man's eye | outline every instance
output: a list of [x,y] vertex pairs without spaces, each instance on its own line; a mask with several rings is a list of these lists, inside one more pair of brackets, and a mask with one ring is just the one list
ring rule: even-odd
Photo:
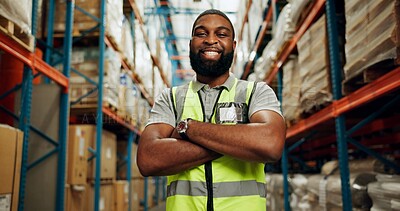
[[218,37],[226,37],[227,35],[228,34],[220,33],[216,35],[220,36]]
[[205,32],[199,32],[194,35],[202,37],[206,36],[206,33]]

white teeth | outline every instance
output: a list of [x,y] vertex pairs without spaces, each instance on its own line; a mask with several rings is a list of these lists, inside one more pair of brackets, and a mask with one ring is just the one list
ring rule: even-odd
[[204,54],[211,56],[219,55],[218,54],[218,52],[210,51],[205,51]]

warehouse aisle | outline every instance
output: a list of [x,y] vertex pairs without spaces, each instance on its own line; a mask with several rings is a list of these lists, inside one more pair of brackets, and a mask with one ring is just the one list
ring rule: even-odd
[[152,208],[149,209],[149,211],[165,211],[166,209],[166,205],[165,201],[160,202],[157,206],[156,206]]

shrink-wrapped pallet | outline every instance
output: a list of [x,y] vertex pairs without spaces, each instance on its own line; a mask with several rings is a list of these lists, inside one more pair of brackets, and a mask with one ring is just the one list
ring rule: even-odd
[[[382,163],[382,162],[377,159],[373,158],[366,158],[368,159],[353,160],[349,161],[348,165],[349,169],[350,172],[355,173],[364,173],[368,172],[383,173],[394,173],[394,170],[389,168]],[[340,174],[339,165],[338,160],[334,160],[327,162],[322,166],[321,170],[321,174],[326,175],[336,174]]]
[[11,21],[16,24],[27,34],[31,34],[32,9],[32,1],[30,0],[21,0],[17,1],[13,0],[2,0],[1,4],[0,5],[0,15],[4,17],[8,20]]
[[284,210],[284,206],[283,185],[283,178],[282,174],[267,174],[266,177],[266,184],[267,210]]
[[140,29],[140,26],[138,22],[136,22],[135,27],[135,61],[135,71],[138,75],[142,81],[144,86],[149,93],[152,97],[153,81],[153,64],[151,56],[151,52],[149,50],[145,41],[145,39],[144,35]]
[[292,38],[299,23],[300,17],[306,7],[310,1],[308,0],[291,0],[284,7],[281,11],[279,16],[276,22],[276,25],[273,29],[273,34],[272,39],[267,45],[264,49],[262,54],[260,58],[256,60],[254,68],[254,73],[253,80],[264,80],[270,73],[271,68],[274,63],[284,47],[288,41]]
[[[95,28],[99,23],[92,17],[100,18],[100,12],[101,0],[75,0],[74,2],[76,7],[83,9],[87,13],[91,15],[89,16],[85,14],[79,10],[74,10],[73,36],[79,36],[84,32]],[[123,10],[123,0],[105,0],[105,23],[106,33],[112,37],[113,41],[118,45],[120,45],[122,32]],[[65,31],[66,23],[66,0],[55,0],[55,10],[57,13],[54,18],[54,31],[57,33],[62,33]],[[98,30],[93,30],[96,31],[95,35],[98,35]]]
[[[118,56],[115,51],[110,48],[107,48],[105,54],[103,78],[103,101],[118,110],[119,102],[118,95],[120,80],[120,66],[121,64]],[[99,54],[98,48],[84,48],[73,49],[71,61],[71,66],[86,76],[93,81],[97,83],[99,79],[99,62],[98,58]],[[85,94],[91,92],[96,86],[87,81],[81,76],[75,72],[71,72],[70,81],[70,85],[71,89],[70,94],[71,101],[75,101]],[[93,93],[79,102],[81,104],[97,104],[98,95],[97,89]],[[62,66],[59,67],[61,70]]]
[[123,15],[123,0],[107,0],[106,5],[106,11],[105,26],[106,34],[112,38],[116,45],[120,48],[121,44],[122,31]]
[[400,197],[399,193],[400,187],[400,175],[385,175],[381,174],[377,176],[377,182],[371,183],[368,186],[368,193],[371,198],[373,202],[373,206],[371,207],[371,211],[377,211],[396,210],[400,210]]
[[[311,210],[321,210],[325,208],[328,210],[341,210],[343,205],[342,204],[341,181],[340,175],[332,175],[328,176],[320,174],[309,176],[307,187],[310,202],[311,206]],[[368,210],[372,205],[371,199],[368,196],[367,189],[367,185],[372,182],[376,181],[375,174],[371,173],[350,173],[350,186],[352,194],[352,199],[353,209]]]
[[129,64],[133,65],[134,63],[134,50],[132,32],[132,27],[128,20],[126,19],[124,19],[122,27],[121,42],[121,50],[124,56],[127,60]]
[[287,125],[289,126],[295,123],[299,120],[301,111],[300,108],[300,89],[302,82],[299,76],[298,58],[295,56],[290,57],[283,67],[283,79],[282,102],[282,109]]
[[398,0],[387,0],[375,1],[371,0],[363,1],[355,1],[345,0],[346,28],[346,42],[345,46],[346,62],[344,68],[345,80],[349,80],[361,74],[366,69],[383,61],[394,60],[395,65],[399,63],[398,50],[400,42],[399,41],[399,21],[400,5]]
[[260,30],[260,28],[264,19],[263,14],[264,16],[264,8],[261,6],[264,1],[262,0],[253,0],[248,13],[249,34],[249,39],[250,43],[249,47],[251,48],[255,43],[257,36]]
[[291,210],[296,211],[301,211],[310,210],[311,206],[309,202],[307,191],[308,176],[303,174],[295,174],[289,178],[289,184],[291,187],[292,191],[290,195],[290,202]]
[[124,117],[133,125],[137,125],[138,117],[137,115],[138,111],[138,106],[140,95],[140,93],[137,87],[133,84],[132,80],[127,73],[121,73],[120,78],[120,85],[118,94],[119,100],[119,108],[118,113]]
[[326,22],[325,15],[323,15],[306,31],[297,43],[298,52],[299,52],[298,61],[300,68],[300,76],[302,83],[301,90],[300,105],[303,114],[309,114],[314,112],[332,101],[332,95],[329,69],[327,44],[326,43]]

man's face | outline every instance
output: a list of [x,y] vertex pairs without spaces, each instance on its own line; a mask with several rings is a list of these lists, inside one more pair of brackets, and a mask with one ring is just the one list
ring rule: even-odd
[[233,30],[228,20],[221,16],[214,14],[206,15],[199,18],[194,26],[193,34],[190,43],[190,60],[192,68],[197,74],[208,77],[217,77],[227,72],[232,64],[234,51],[236,44],[233,37]]

